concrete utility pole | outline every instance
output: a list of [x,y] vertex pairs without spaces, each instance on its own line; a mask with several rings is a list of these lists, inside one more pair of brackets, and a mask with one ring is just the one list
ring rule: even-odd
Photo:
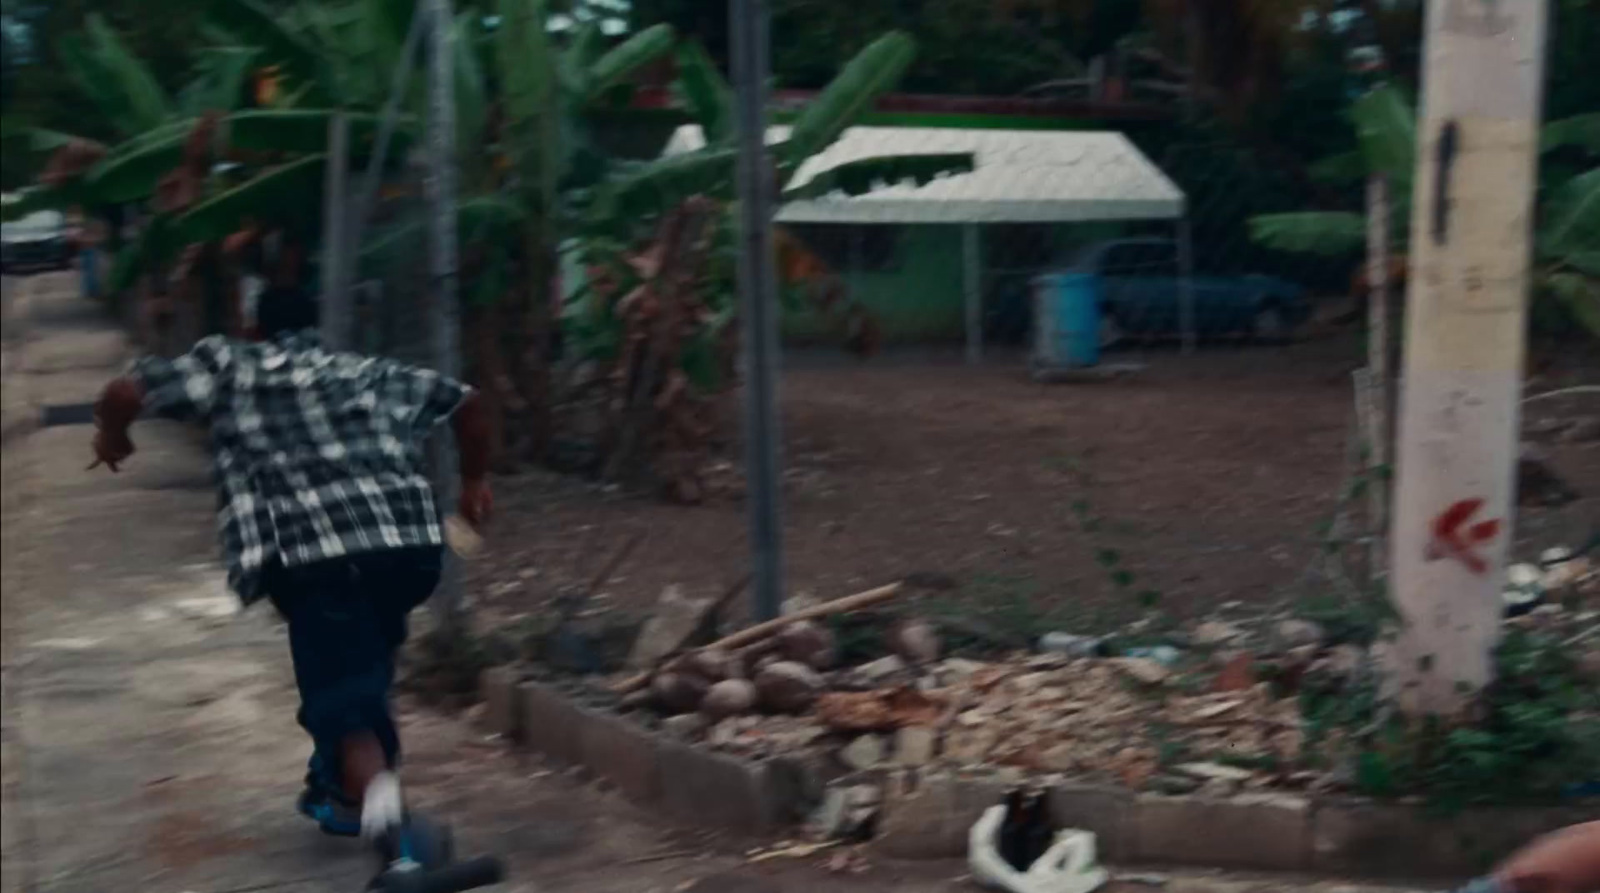
[[1392,691],[1406,713],[1458,717],[1493,676],[1492,651],[1500,634],[1505,560],[1510,546],[1523,371],[1532,208],[1548,0],[1428,0],[1426,15],[1424,86],[1410,241],[1410,283],[1391,550],[1394,600],[1405,627],[1385,656]]
[[779,371],[779,310],[777,306],[772,232],[773,168],[765,143],[769,34],[765,0],[729,0],[738,145],[737,178],[741,243],[737,271],[742,300],[745,404],[745,466],[749,504],[749,532],[753,569],[753,619],[761,621],[777,618],[782,604],[782,542],[779,435],[776,388]]

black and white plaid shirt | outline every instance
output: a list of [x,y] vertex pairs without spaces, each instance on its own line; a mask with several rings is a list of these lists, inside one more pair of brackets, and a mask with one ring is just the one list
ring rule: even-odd
[[431,428],[454,412],[469,388],[440,374],[396,362],[324,350],[313,330],[258,343],[209,336],[177,359],[144,358],[135,362],[128,375],[144,389],[146,411],[165,417],[208,421],[219,500],[219,525],[230,585],[247,604],[259,598],[261,570],[275,559],[288,567],[375,550],[442,544],[442,533],[432,489],[423,472],[423,443]]

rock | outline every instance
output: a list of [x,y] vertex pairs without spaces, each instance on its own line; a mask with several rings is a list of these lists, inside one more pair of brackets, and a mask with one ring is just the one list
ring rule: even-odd
[[1068,743],[1060,743],[1047,748],[1040,752],[1034,767],[1039,770],[1049,772],[1066,773],[1075,771],[1079,768],[1078,747]]
[[1196,647],[1211,648],[1234,642],[1243,636],[1243,631],[1231,624],[1225,622],[1212,620],[1201,623],[1192,631],[1191,640]]
[[1131,648],[1124,651],[1124,657],[1153,661],[1165,667],[1169,667],[1181,657],[1181,652],[1176,648],[1170,645],[1157,645]]
[[1159,662],[1150,658],[1126,657],[1111,660],[1112,665],[1127,677],[1143,685],[1156,686],[1164,684],[1171,675],[1171,671]]
[[809,666],[795,661],[778,661],[767,666],[756,675],[755,686],[761,704],[774,712],[798,713],[810,707],[824,691],[825,683],[821,676]]
[[685,741],[694,741],[699,739],[711,725],[706,716],[700,713],[683,713],[663,719],[661,727],[664,733],[673,738]]
[[1212,690],[1218,692],[1236,692],[1245,691],[1253,687],[1256,681],[1254,670],[1254,657],[1247,652],[1240,652],[1229,659],[1213,682]]
[[725,679],[711,686],[700,703],[698,711],[714,722],[733,716],[745,714],[754,708],[758,700],[757,686],[749,681],[741,679]]
[[716,604],[716,599],[687,597],[680,586],[675,584],[667,586],[658,599],[651,616],[640,630],[627,660],[628,667],[636,671],[643,671],[654,667],[663,659],[684,647],[695,634],[702,629]]
[[1278,648],[1291,649],[1309,645],[1318,645],[1324,641],[1325,631],[1319,624],[1310,621],[1298,619],[1286,619],[1279,622],[1274,629],[1274,638]]
[[927,726],[906,726],[897,730],[895,737],[894,752],[895,762],[903,766],[921,766],[930,763],[934,758],[937,739],[936,730]]
[[839,758],[844,765],[856,771],[863,771],[874,768],[883,762],[885,754],[885,746],[882,738],[876,735],[868,734],[857,737],[839,752]]
[[894,652],[909,664],[918,665],[926,665],[938,660],[941,649],[940,637],[934,626],[924,620],[912,619],[897,623],[889,635],[889,645]]
[[778,651],[785,659],[802,663],[816,670],[824,670],[831,666],[836,658],[836,645],[834,636],[830,630],[812,621],[799,621],[786,626],[776,637]]
[[907,668],[905,661],[897,655],[889,655],[859,666],[853,671],[853,675],[870,684],[879,684],[893,676],[903,673]]
[[651,691],[657,704],[669,713],[691,712],[698,709],[702,700],[710,687],[710,683],[698,676],[690,673],[664,672],[657,674],[651,682]]

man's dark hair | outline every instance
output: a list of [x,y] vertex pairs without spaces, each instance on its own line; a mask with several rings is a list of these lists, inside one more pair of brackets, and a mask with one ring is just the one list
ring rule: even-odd
[[283,334],[318,327],[318,307],[316,301],[301,288],[293,286],[269,286],[259,295],[257,309],[257,332],[262,339],[271,339]]

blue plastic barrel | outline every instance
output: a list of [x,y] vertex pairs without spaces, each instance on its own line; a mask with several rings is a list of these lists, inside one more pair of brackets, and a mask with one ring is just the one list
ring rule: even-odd
[[1096,275],[1085,273],[1060,273],[1037,276],[1033,281],[1035,317],[1035,359],[1043,364],[1060,367],[1088,367],[1098,364],[1100,352],[1100,283]]

